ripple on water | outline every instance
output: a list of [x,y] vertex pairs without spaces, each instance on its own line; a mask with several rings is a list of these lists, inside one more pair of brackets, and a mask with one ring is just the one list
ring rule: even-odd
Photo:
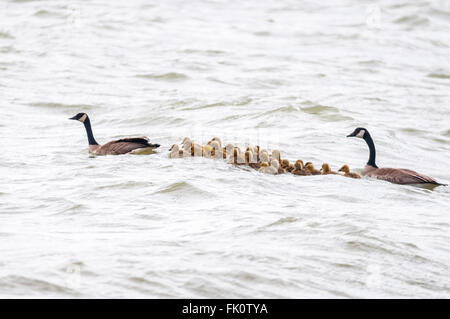
[[5,39],[14,39],[14,37],[7,32],[3,31],[0,31],[0,38]]
[[153,183],[149,182],[144,182],[132,181],[128,181],[126,182],[122,182],[114,184],[103,185],[95,187],[96,190],[115,189],[120,189],[118,190],[125,189],[147,187]]
[[188,76],[182,73],[172,72],[168,72],[170,73],[156,74],[140,74],[136,75],[136,77],[141,78],[153,80],[171,82],[175,82],[188,80],[189,78]]
[[181,193],[184,195],[207,195],[210,193],[208,192],[198,188],[187,182],[182,181],[184,182],[178,182],[170,184],[161,189],[160,189],[152,193],[155,194],[166,194],[177,193]]
[[183,108],[183,110],[197,110],[202,109],[219,107],[228,106],[244,106],[249,104],[252,102],[252,98],[248,97],[243,97],[228,101],[220,101],[213,103],[203,104],[196,106],[191,107]]
[[441,73],[429,73],[427,76],[431,78],[448,79],[450,79],[450,75]]
[[408,25],[413,27],[416,26],[423,26],[429,24],[429,19],[426,17],[421,17],[417,15],[408,15],[410,16],[405,16],[398,18],[397,19],[393,21],[393,23],[398,24],[403,24]]
[[13,289],[16,287],[27,287],[27,290],[23,293],[26,295],[31,291],[43,293],[52,293],[78,295],[77,291],[72,291],[64,286],[60,285],[44,280],[32,278],[16,275],[11,275],[4,278],[5,286],[11,288],[9,289]]
[[278,220],[263,227],[263,228],[267,228],[275,226],[278,226],[287,223],[292,223],[297,221],[298,219],[299,218],[289,217],[283,217],[285,218],[281,218]]
[[49,102],[32,102],[34,103],[29,103],[28,105],[33,107],[50,108],[68,110],[73,110],[88,111],[94,109],[95,107],[94,105],[84,104],[68,104]]
[[335,107],[330,106],[318,105],[315,105],[311,106],[299,107],[302,112],[316,116],[325,121],[331,122],[353,120],[353,118],[349,116],[347,116],[341,115],[339,109]]

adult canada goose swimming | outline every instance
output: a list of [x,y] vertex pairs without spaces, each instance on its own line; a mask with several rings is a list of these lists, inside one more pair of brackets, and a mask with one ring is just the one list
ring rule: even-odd
[[357,128],[350,134],[346,137],[356,137],[361,138],[365,140],[369,148],[369,159],[364,169],[364,174],[370,177],[374,177],[380,179],[393,183],[400,184],[424,184],[447,185],[438,183],[435,179],[418,173],[414,171],[407,169],[385,168],[378,168],[375,162],[376,153],[374,143],[367,129],[363,128]]
[[85,127],[87,134],[89,146],[89,152],[98,155],[116,155],[130,153],[137,153],[141,152],[145,150],[152,150],[157,148],[161,145],[157,144],[151,144],[147,137],[134,137],[124,138],[112,141],[102,145],[99,145],[94,138],[89,117],[86,113],[78,113],[78,114],[68,119],[73,120],[77,120],[83,123]]
[[339,171],[345,173],[342,176],[358,179],[361,178],[359,174],[350,172],[350,169],[348,165],[343,165],[339,170]]
[[323,162],[322,167],[320,171],[322,175],[329,175],[333,174],[334,175],[339,174],[336,172],[331,170],[330,166],[328,165],[330,164],[324,163]]

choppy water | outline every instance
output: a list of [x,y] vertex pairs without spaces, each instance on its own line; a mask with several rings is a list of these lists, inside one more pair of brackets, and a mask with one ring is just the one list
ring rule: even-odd
[[[362,140],[344,138],[357,126],[367,126],[376,142],[379,166],[412,168],[444,182],[450,182],[450,6],[448,1],[344,1],[319,4],[315,1],[125,1],[0,1],[0,179],[0,297],[388,297],[450,297],[450,189],[442,187],[431,190],[365,179],[355,180],[334,176],[320,177],[268,176],[239,169],[220,161],[197,158],[171,160],[167,158],[169,146],[187,136],[204,143],[214,136],[244,146],[248,143],[281,149],[283,157],[330,163],[334,169],[346,163],[356,170],[363,168],[369,154]],[[162,146],[156,155],[89,157],[83,125],[66,119],[79,112],[89,112],[97,140],[102,143],[121,136],[147,135]]]

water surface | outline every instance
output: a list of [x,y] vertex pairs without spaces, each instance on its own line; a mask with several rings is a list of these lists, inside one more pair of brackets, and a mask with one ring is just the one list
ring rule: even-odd
[[[377,1],[344,1],[319,4],[315,1],[128,1],[115,4],[107,1],[5,1],[0,1],[0,179],[0,296],[5,297],[168,297],[217,298],[382,297],[450,298],[450,189],[442,187],[431,190],[367,179],[355,180],[334,176],[304,178],[290,175],[268,176],[234,167],[224,162],[198,158],[168,160],[168,148],[186,135],[203,144],[215,135],[244,147],[250,143],[282,150],[282,157],[330,164],[335,169],[344,164],[361,171],[369,155],[364,141],[344,138],[358,126],[368,127],[376,142],[379,166],[410,168],[449,183],[450,148],[450,8],[447,1]],[[98,142],[131,135],[147,135],[162,146],[156,155],[88,157],[87,141],[82,124],[66,120],[78,112],[89,113]]]

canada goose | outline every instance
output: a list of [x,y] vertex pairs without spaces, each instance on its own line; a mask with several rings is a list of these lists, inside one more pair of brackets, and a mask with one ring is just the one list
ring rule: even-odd
[[294,165],[294,169],[290,172],[295,175],[306,176],[311,175],[311,173],[310,171],[305,169],[302,160],[297,160]]
[[315,168],[312,162],[307,162],[305,165],[305,169],[311,173],[311,175],[321,175],[320,171],[316,169]]
[[447,186],[444,184],[438,183],[435,179],[418,173],[414,171],[407,169],[385,168],[378,168],[375,162],[376,153],[374,143],[367,129],[363,128],[357,128],[350,134],[346,137],[356,137],[361,138],[365,140],[369,148],[370,153],[369,155],[369,159],[364,169],[364,174],[370,177],[373,177],[397,184],[429,184],[442,185]]
[[169,158],[177,158],[184,157],[184,151],[179,149],[179,147],[177,144],[173,144],[170,149]]
[[157,144],[151,144],[147,137],[134,137],[124,138],[112,141],[102,145],[99,145],[94,138],[89,117],[86,113],[78,113],[78,114],[68,119],[73,120],[77,120],[83,123],[85,127],[87,134],[89,146],[89,152],[98,155],[116,155],[130,153],[138,153],[145,150],[152,150],[157,148],[161,145]]
[[350,172],[350,169],[348,165],[343,165],[339,170],[339,171],[345,173],[342,176],[358,179],[361,178],[359,174]]
[[328,175],[332,174],[335,175],[339,173],[336,172],[331,170],[330,166],[328,165],[330,164],[324,163],[323,162],[322,167],[320,171],[322,175]]

